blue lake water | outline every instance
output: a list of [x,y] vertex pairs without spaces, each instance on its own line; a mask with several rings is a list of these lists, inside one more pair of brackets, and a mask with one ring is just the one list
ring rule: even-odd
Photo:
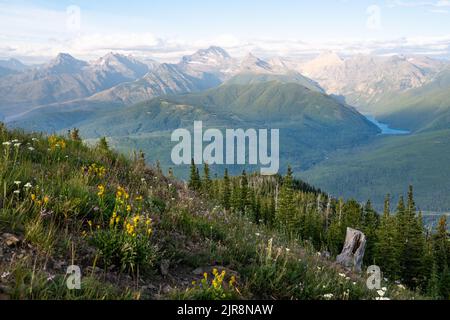
[[390,128],[389,125],[380,122],[376,120],[373,116],[369,115],[364,115],[367,119],[381,129],[381,134],[388,135],[403,135],[408,134],[411,132],[407,130],[397,129]]

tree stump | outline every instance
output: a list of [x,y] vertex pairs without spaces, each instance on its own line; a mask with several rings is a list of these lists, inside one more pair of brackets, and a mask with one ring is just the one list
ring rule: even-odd
[[337,257],[336,262],[340,264],[346,268],[352,269],[357,272],[361,272],[362,265],[365,249],[366,243],[366,239],[365,235],[361,231],[351,228],[347,227],[345,242],[341,253]]

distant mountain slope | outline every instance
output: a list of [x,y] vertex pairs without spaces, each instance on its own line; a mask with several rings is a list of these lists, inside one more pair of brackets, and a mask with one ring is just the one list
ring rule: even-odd
[[325,159],[329,153],[338,148],[354,146],[373,137],[379,132],[378,128],[368,121],[353,108],[341,104],[331,97],[304,87],[295,83],[284,83],[277,81],[244,85],[224,85],[202,92],[155,98],[129,107],[86,99],[84,108],[78,109],[70,102],[63,105],[46,106],[26,113],[8,125],[46,131],[65,131],[73,127],[78,127],[85,138],[95,138],[107,135],[119,150],[143,149],[148,155],[149,160],[161,160],[162,165],[166,167],[170,166],[170,153],[173,146],[170,142],[170,132],[177,128],[184,127],[191,128],[195,120],[202,120],[205,127],[232,128],[280,128],[280,140],[281,164],[283,169],[288,163],[299,170],[307,168]]
[[283,74],[271,73],[261,73],[257,74],[253,73],[241,73],[237,74],[225,82],[225,84],[230,85],[234,84],[239,85],[243,85],[259,83],[277,81],[284,83],[296,83],[311,90],[324,93],[324,91],[317,83],[310,79],[303,76],[299,73],[294,71],[290,71]]
[[0,113],[9,116],[28,110],[34,106],[43,105],[87,97],[95,93],[106,89],[125,81],[129,81],[142,76],[147,72],[147,66],[125,56],[110,54],[91,64],[74,58],[67,54],[59,54],[56,58],[40,68],[31,69],[21,73],[8,76],[0,79]]
[[0,66],[0,78],[3,77],[13,74],[16,74],[17,72],[17,71]]
[[162,64],[149,72],[142,78],[132,82],[123,83],[108,90],[99,93],[91,97],[90,100],[109,102],[107,101],[119,102],[128,105],[144,101],[158,96],[165,95],[183,93],[202,90],[219,85],[220,81],[212,75],[203,73],[198,77],[194,77],[184,73],[178,66],[170,64]]
[[214,76],[222,82],[232,74],[236,72],[237,66],[237,60],[233,58],[222,48],[216,46],[212,46],[208,48],[199,50],[192,55],[184,56],[177,65],[178,68],[186,74],[195,77],[202,77],[202,74],[207,73]]
[[202,119],[204,127],[225,128],[280,128],[280,140],[281,164],[284,169],[288,163],[299,170],[310,167],[326,158],[328,153],[338,148],[354,146],[374,136],[380,131],[354,109],[340,104],[330,97],[294,83],[284,83],[273,81],[265,83],[257,83],[249,85],[224,85],[203,92],[157,98],[126,108],[122,108],[91,120],[76,124],[85,137],[108,136],[116,147],[125,152],[134,149],[143,149],[151,161],[160,160],[164,168],[170,166],[170,153],[173,146],[170,142],[170,134],[173,129],[184,127],[192,129],[193,121]]
[[348,197],[354,197],[362,202],[370,197],[378,208],[382,208],[384,196],[389,193],[394,197],[393,203],[398,200],[397,196],[405,192],[408,184],[414,185],[417,196],[417,203],[420,203],[420,209],[444,212],[450,210],[450,167],[446,164],[450,163],[450,129],[442,130],[411,135],[401,136],[381,136],[372,143],[352,150],[343,150],[331,155],[329,160],[324,161],[318,165],[300,174],[305,180],[333,194]]
[[325,89],[327,93],[344,96],[348,103],[357,107],[364,112],[375,113],[377,109],[375,105],[385,94],[402,92],[409,89],[422,86],[445,66],[445,62],[424,57],[416,57],[394,56],[387,57],[364,55],[358,55],[343,59],[332,52],[325,52],[314,59],[300,65],[298,69],[301,73],[315,80]]
[[409,90],[400,94],[388,95],[378,103],[376,104],[377,116],[380,120],[401,128],[405,128],[414,131],[429,131],[450,128],[450,68],[440,72],[429,82],[421,87]]
[[231,112],[246,121],[253,121],[267,123],[283,122],[287,121],[293,125],[300,126],[308,123],[312,126],[324,125],[337,126],[343,121],[353,119],[360,122],[361,127],[371,128],[371,126],[356,110],[343,106],[327,95],[314,91],[296,83],[284,83],[277,81],[272,81],[243,85],[228,84],[204,92],[182,95],[171,98],[173,101],[202,106],[206,109],[215,112]]
[[[184,56],[178,64],[154,63],[150,67],[130,57],[111,53],[93,62],[89,63],[75,59],[69,55],[62,54],[48,64],[32,72],[25,72],[21,77],[8,79],[8,82],[0,83],[0,90],[10,91],[0,102],[0,112],[7,116],[8,121],[14,121],[19,118],[21,114],[35,106],[44,107],[48,104],[53,109],[58,102],[64,107],[68,101],[74,106],[77,100],[83,108],[91,102],[95,105],[107,103],[130,105],[151,99],[159,96],[180,94],[200,91],[216,87],[223,83],[240,85],[267,82],[275,80],[287,83],[291,82],[299,84],[314,91],[323,92],[322,88],[315,82],[281,64],[268,62],[249,54],[240,61],[231,57],[224,49],[215,46],[200,50],[191,55]],[[56,125],[51,127],[60,127]]]
[[7,60],[0,60],[0,67],[8,69],[19,72],[25,71],[29,67],[24,64],[20,61],[16,59],[12,58],[11,58]]

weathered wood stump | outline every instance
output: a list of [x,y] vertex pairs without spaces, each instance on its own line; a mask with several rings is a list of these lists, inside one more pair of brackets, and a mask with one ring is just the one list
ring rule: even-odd
[[345,242],[341,253],[337,257],[336,261],[340,264],[347,268],[352,269],[357,272],[361,272],[361,270],[365,249],[366,243],[366,239],[365,235],[361,231],[351,228],[347,227]]

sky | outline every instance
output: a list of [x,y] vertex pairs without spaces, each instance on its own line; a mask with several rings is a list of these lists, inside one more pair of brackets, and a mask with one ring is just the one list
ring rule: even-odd
[[101,0],[91,1],[41,0],[27,1],[23,0],[7,1],[0,0],[0,58],[16,57],[28,63],[43,63],[61,52],[69,53],[78,58],[89,60],[97,58],[111,51],[130,54],[142,59],[152,59],[164,62],[175,62],[182,56],[212,45],[221,46],[234,56],[239,57],[251,52],[262,57],[315,55],[325,50],[332,50],[343,55],[349,55],[358,53],[386,55],[397,54],[424,54],[437,57],[450,58],[450,0],[310,0],[229,0],[225,1],[205,0],[146,0],[109,1]]

